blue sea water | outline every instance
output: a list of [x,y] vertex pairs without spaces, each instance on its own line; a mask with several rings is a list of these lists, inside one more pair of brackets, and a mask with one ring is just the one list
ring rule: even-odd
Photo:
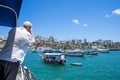
[[[33,74],[36,79],[37,80],[120,80],[120,51],[110,51],[110,53],[99,53],[98,55],[90,56],[86,55],[83,57],[65,57],[67,58],[67,62],[63,65],[55,64],[48,64],[43,62],[40,56],[39,57],[40,52],[36,53],[29,52],[26,57],[24,63],[24,65],[28,67]],[[80,62],[84,64],[81,66],[74,66],[69,63],[73,63],[71,62]]]

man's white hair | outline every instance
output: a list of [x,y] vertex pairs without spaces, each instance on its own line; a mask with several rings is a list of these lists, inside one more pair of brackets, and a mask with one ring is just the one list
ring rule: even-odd
[[23,23],[23,27],[24,25],[28,25],[32,26],[32,23],[30,21],[26,21]]

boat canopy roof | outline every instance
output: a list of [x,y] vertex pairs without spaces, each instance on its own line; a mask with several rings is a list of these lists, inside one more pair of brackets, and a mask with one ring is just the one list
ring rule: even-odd
[[17,27],[17,20],[19,16],[20,8],[21,8],[22,0],[0,0],[0,26],[4,26],[13,27]]
[[61,53],[46,53],[43,55],[50,55],[53,56],[51,55],[56,56],[60,56],[64,54]]

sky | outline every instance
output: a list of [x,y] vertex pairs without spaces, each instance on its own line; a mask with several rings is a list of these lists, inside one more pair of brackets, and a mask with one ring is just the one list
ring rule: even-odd
[[[18,21],[19,26],[21,26],[22,25],[24,21],[31,21],[33,25],[33,27],[32,25],[34,35],[37,36],[37,35],[42,36],[49,38],[51,36],[52,36],[58,40],[63,40],[82,39],[87,39],[87,41],[95,41],[99,39],[106,40],[120,41],[120,36],[119,38],[120,32],[120,0],[23,0]],[[0,35],[8,36],[7,35],[10,28],[6,27],[0,29]]]

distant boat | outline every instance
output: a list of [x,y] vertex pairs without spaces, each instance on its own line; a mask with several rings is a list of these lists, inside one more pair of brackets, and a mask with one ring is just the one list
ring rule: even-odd
[[98,53],[98,51],[93,49],[88,49],[90,50],[84,50],[84,53],[87,55],[97,55]]
[[30,50],[33,52],[31,53],[37,53],[37,49],[32,48],[34,49]]
[[83,57],[84,55],[84,51],[82,50],[74,49],[76,50],[72,50],[66,51],[65,55],[67,56],[76,57]]
[[109,53],[109,49],[104,48],[100,48],[97,50],[101,53]]
[[53,49],[51,48],[45,48],[47,47],[43,48],[45,47],[41,48],[41,52],[44,53],[52,53]]
[[83,64],[82,63],[74,62],[72,63],[71,64],[71,65],[78,66],[82,66]]
[[110,48],[110,51],[120,51],[120,49],[118,48]]
[[40,50],[39,47],[30,47],[29,49],[32,53],[36,53],[41,51]]
[[53,63],[64,64],[66,61],[65,55],[62,53],[46,53],[41,56],[44,61],[44,62]]

